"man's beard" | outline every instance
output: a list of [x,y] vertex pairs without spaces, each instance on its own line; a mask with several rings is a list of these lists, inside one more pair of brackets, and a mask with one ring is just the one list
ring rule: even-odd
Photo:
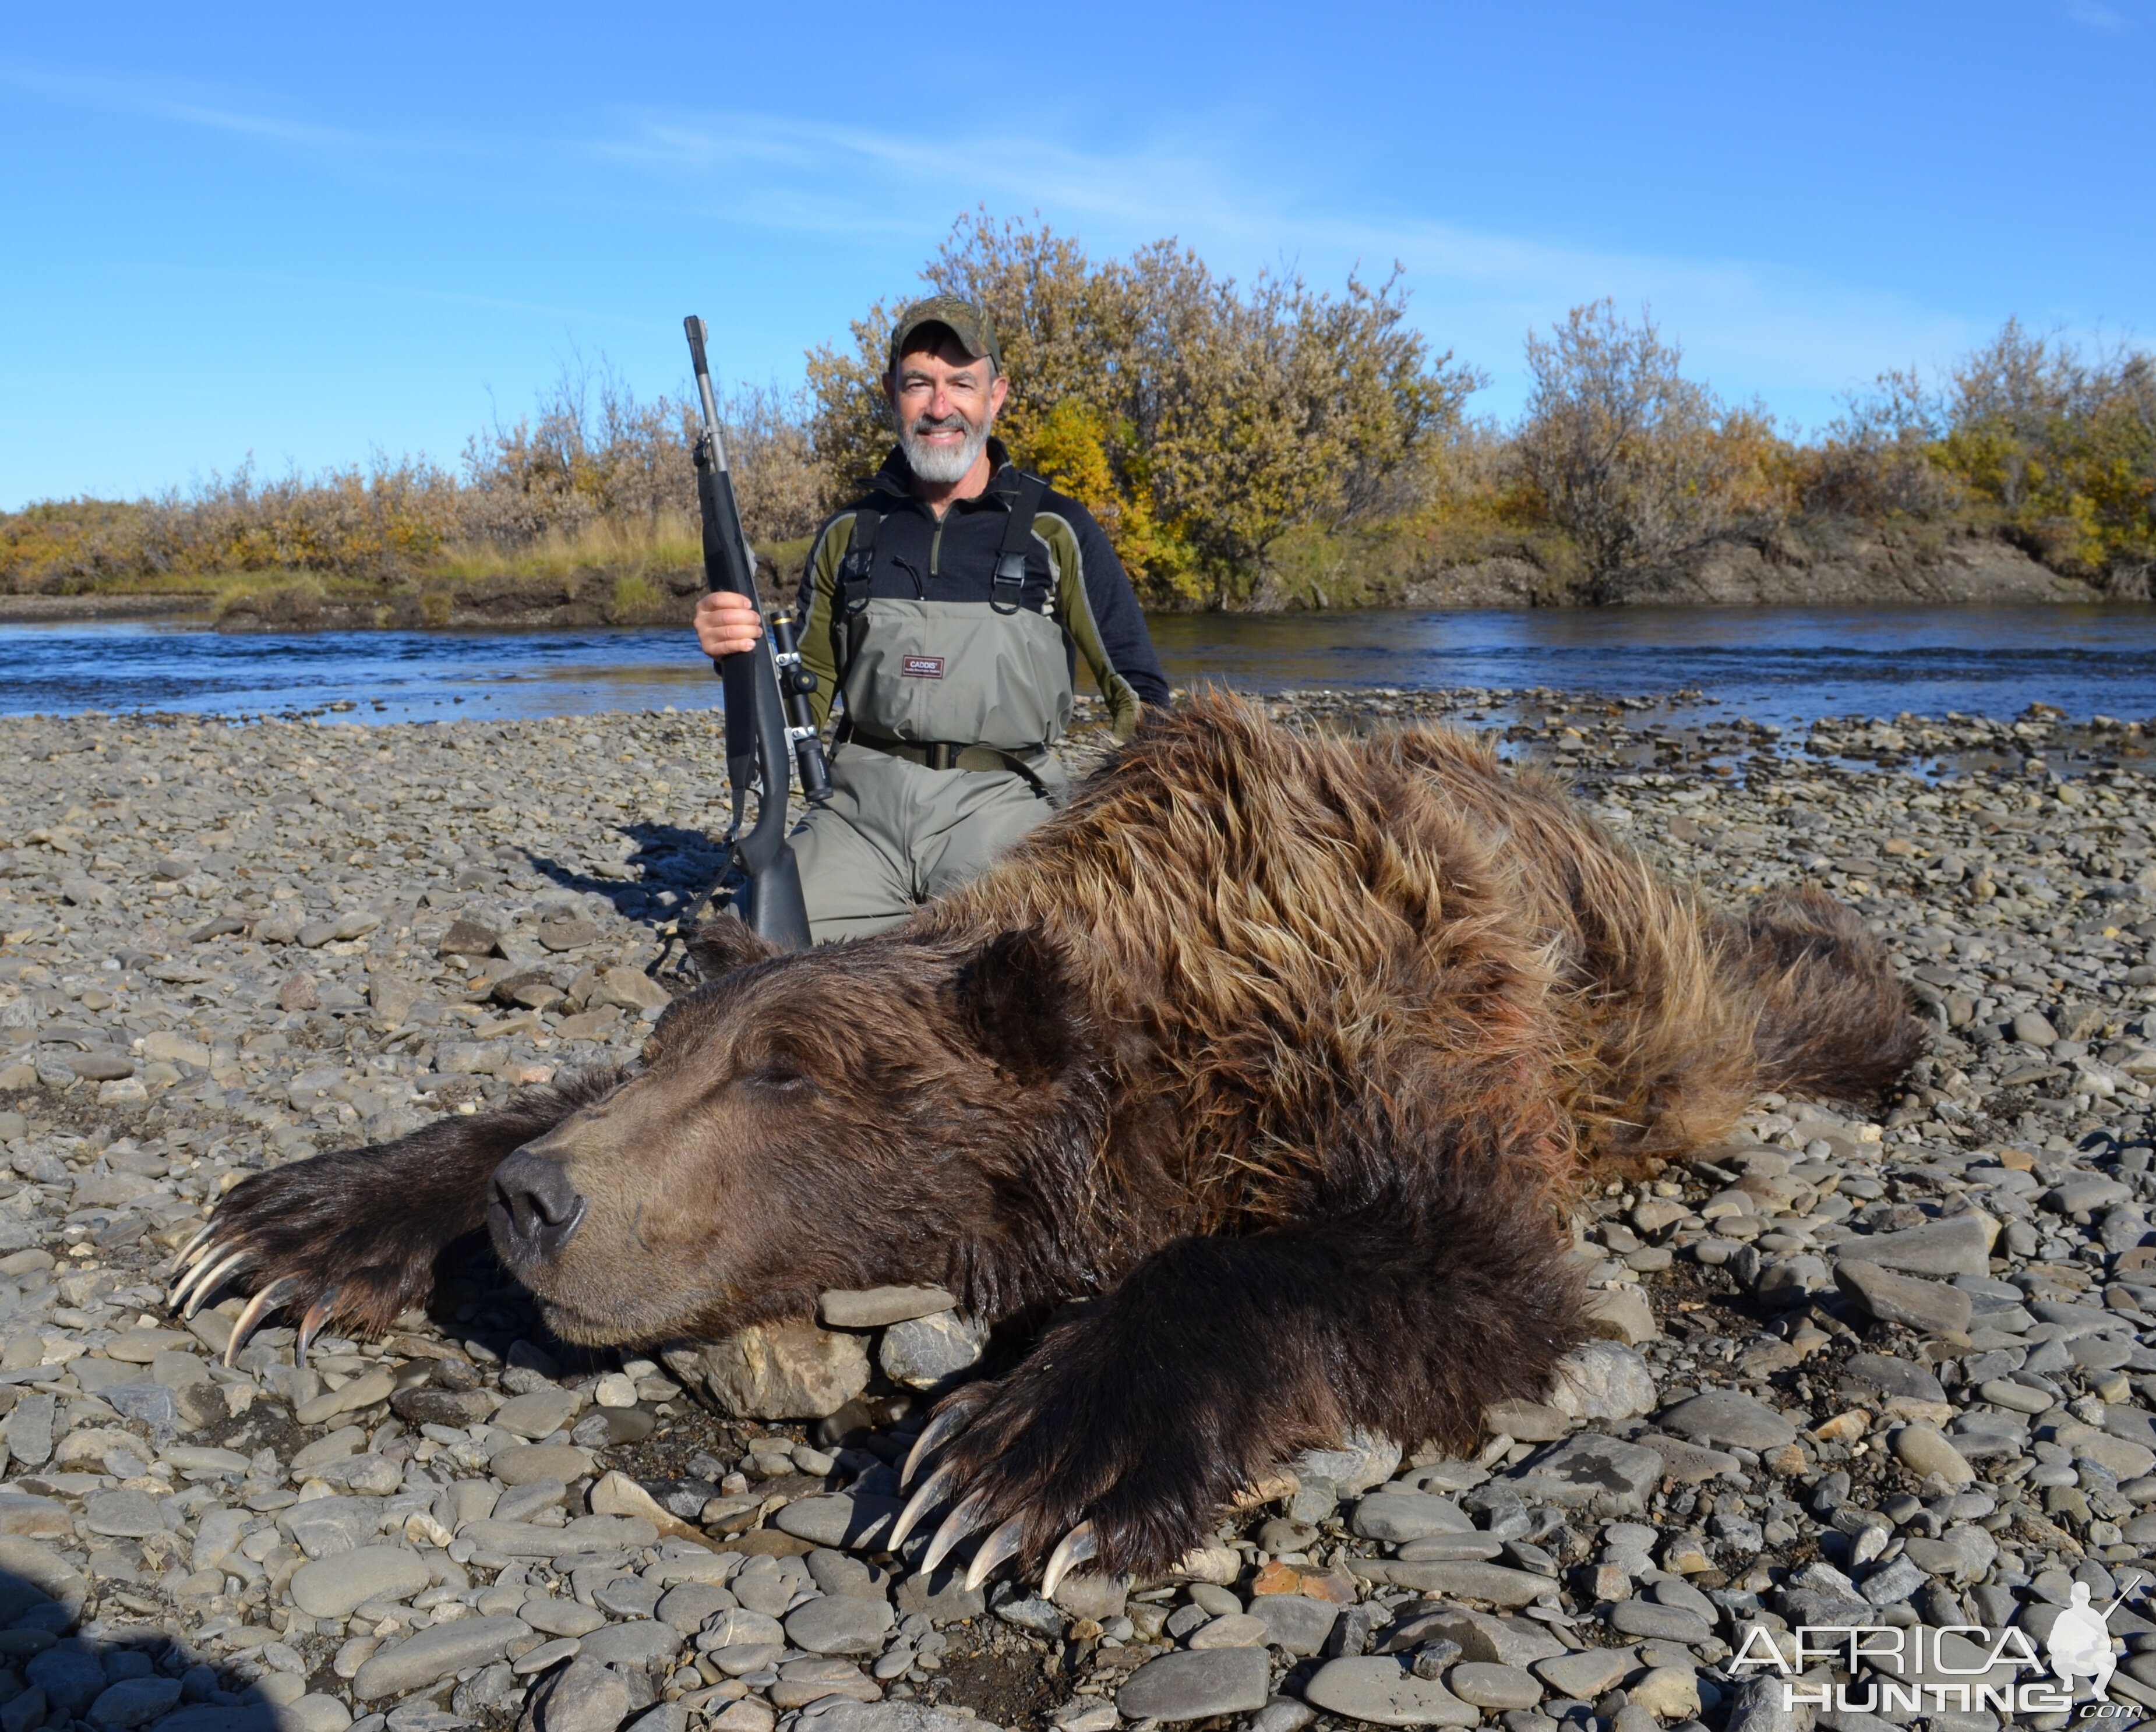
[[[921,417],[900,431],[900,446],[916,478],[933,484],[952,484],[964,479],[981,457],[990,433],[988,419],[978,424],[955,411],[946,418]],[[963,426],[968,435],[961,445],[956,448],[927,444],[925,436],[931,432],[948,431]]]

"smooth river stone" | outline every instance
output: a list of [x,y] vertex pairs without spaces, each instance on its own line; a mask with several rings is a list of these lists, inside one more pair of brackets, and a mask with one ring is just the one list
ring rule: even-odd
[[486,1665],[506,1658],[517,1643],[536,1641],[536,1632],[520,1618],[511,1617],[461,1618],[434,1626],[375,1654],[361,1667],[352,1683],[353,1695],[362,1700],[373,1700],[424,1688],[465,1668]]
[[1183,1721],[1223,1714],[1254,1713],[1265,1704],[1269,1692],[1268,1652],[1261,1647],[1232,1647],[1167,1654],[1140,1667],[1118,1692],[1116,1706],[1124,1719]]
[[1676,1435],[1761,1451],[1780,1448],[1795,1439],[1795,1427],[1789,1420],[1753,1398],[1731,1389],[1711,1389],[1676,1404],[1657,1417],[1658,1425]]
[[[1480,1709],[1455,1695],[1440,1682],[1417,1678],[1391,1657],[1338,1658],[1321,1668],[1304,1688],[1305,1699],[1314,1707],[1346,1718],[1382,1725],[1471,1727],[1480,1723]],[[1132,1714],[1127,1691],[1117,1704],[1127,1717]]]
[[859,1290],[833,1290],[824,1293],[819,1302],[819,1317],[826,1327],[851,1329],[879,1328],[955,1309],[957,1297],[939,1287],[892,1285]]
[[426,1587],[431,1577],[428,1565],[417,1554],[398,1547],[375,1545],[338,1554],[303,1565],[291,1577],[290,1591],[295,1602],[312,1618],[343,1618],[368,1600],[401,1601]]

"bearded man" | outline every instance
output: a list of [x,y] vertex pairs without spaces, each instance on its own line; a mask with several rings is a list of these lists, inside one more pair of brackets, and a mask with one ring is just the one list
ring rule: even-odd
[[[825,522],[812,546],[798,601],[803,664],[818,677],[812,703],[820,727],[842,700],[829,761],[832,797],[803,819],[792,837],[815,941],[864,936],[902,921],[918,906],[971,878],[1060,802],[1066,776],[1050,750],[1071,720],[1076,658],[1084,655],[1119,738],[1130,737],[1144,705],[1167,705],[1169,693],[1130,582],[1101,528],[1082,506],[1014,467],[990,430],[1009,390],[987,310],[958,297],[936,296],[906,308],[894,327],[884,388],[900,440],[864,496]],[[695,617],[700,648],[715,658],[752,648],[763,626],[748,599],[721,592],[706,597]]]

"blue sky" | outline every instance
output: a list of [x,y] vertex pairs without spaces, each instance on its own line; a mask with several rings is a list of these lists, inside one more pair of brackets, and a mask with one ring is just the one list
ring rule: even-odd
[[726,375],[794,382],[803,352],[914,275],[961,212],[1039,213],[1104,254],[1172,233],[1235,275],[1286,263],[1324,285],[1404,263],[1419,325],[1493,378],[1475,407],[1507,416],[1522,399],[1522,338],[1583,300],[1649,303],[1698,377],[1805,427],[1883,366],[1943,364],[2005,319],[2156,341],[2156,227],[2147,219],[2156,0],[1883,4],[1136,5],[975,9],[976,33],[893,7],[576,7],[8,6],[0,44],[0,181],[8,243],[0,276],[0,501],[153,491],[239,464],[280,472],[418,451],[449,459],[495,413],[513,419],[574,356],[608,361],[642,393],[678,388],[686,371],[680,315],[704,312]]

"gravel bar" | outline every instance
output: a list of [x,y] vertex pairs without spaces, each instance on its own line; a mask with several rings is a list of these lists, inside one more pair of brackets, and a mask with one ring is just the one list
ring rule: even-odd
[[[2039,1644],[2081,1584],[2105,1605],[2156,1564],[2156,868],[2143,725],[2061,716],[1827,719],[1805,735],[1681,720],[1656,699],[1364,690],[1272,699],[1280,717],[1356,731],[1424,716],[1481,728],[1566,778],[1615,831],[1724,901],[1811,881],[1850,900],[1887,940],[1933,1038],[1902,1094],[1863,1109],[1762,1098],[1726,1145],[1582,1201],[1578,1248],[1599,1330],[1544,1401],[1491,1410],[1486,1447],[1466,1462],[1367,1436],[1301,1458],[1168,1582],[963,1585],[882,1548],[926,1386],[971,1363],[982,1333],[932,1289],[831,1297],[822,1317],[882,1375],[820,1423],[732,1418],[709,1402],[717,1355],[600,1356],[556,1342],[483,1250],[446,1268],[434,1303],[379,1341],[328,1338],[298,1367],[290,1326],[264,1329],[224,1368],[237,1298],[180,1319],[165,1308],[165,1270],[224,1190],[252,1171],[485,1109],[519,1084],[633,1053],[674,986],[670,929],[718,869],[723,740],[711,711],[381,728],[95,715],[0,720],[0,1732],[81,1726],[172,1732],[448,1732],[464,1724],[548,1732],[936,1732],[1207,1720],[1278,1732],[1354,1723],[1613,1731],[1793,1725],[1735,1661],[1800,1624],[2017,1626]],[[2156,1625],[2133,1593],[2112,1616],[2120,1700],[2156,1708]]]

